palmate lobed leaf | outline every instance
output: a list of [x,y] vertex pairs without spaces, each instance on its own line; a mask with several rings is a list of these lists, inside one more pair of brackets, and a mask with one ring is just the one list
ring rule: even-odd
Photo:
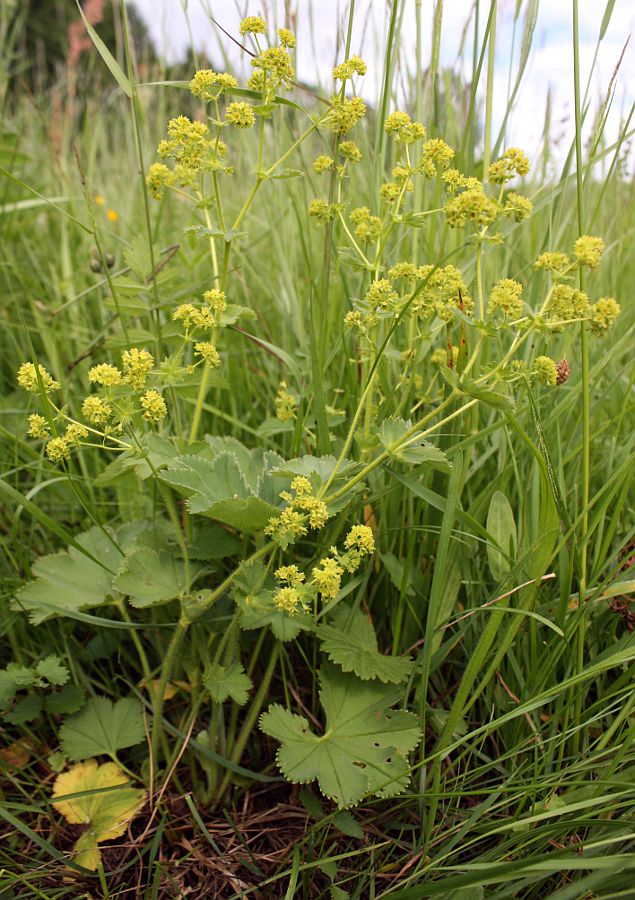
[[393,417],[383,420],[379,430],[379,442],[395,458],[411,464],[418,464],[427,462],[445,470],[451,469],[451,465],[446,456],[439,448],[422,439],[400,449],[397,444],[405,438],[412,426],[412,422],[398,417]]
[[[117,548],[101,528],[95,526],[78,537],[77,542],[91,555],[86,555],[74,547],[39,559],[33,566],[32,570],[37,579],[17,590],[13,608],[28,610],[32,624],[39,624],[58,612],[63,615],[66,610],[78,611],[104,604],[110,598],[114,598],[112,579],[122,557]],[[115,537],[115,532],[109,531]]]
[[249,692],[253,686],[251,678],[245,673],[242,665],[238,660],[226,666],[216,663],[207,667],[203,678],[204,687],[209,693],[213,701],[219,703],[223,702],[230,697],[240,706],[244,705],[247,701]]
[[208,516],[242,531],[253,531],[263,529],[271,517],[277,514],[279,505],[276,487],[269,475],[270,470],[282,459],[277,454],[258,450],[249,450],[234,439],[207,438],[213,455],[190,455],[179,457],[162,476],[167,483],[189,495],[187,506],[192,513]]
[[122,560],[114,585],[121,594],[127,594],[132,606],[142,608],[169,601],[182,595],[186,589],[186,568],[183,560],[176,557],[174,550],[157,550],[151,547],[140,546]]
[[80,712],[66,719],[59,732],[60,742],[67,757],[73,761],[101,755],[115,756],[118,751],[139,743],[146,738],[143,720],[142,707],[139,701],[133,698],[123,698],[114,703],[105,697],[95,697],[90,699]]
[[[99,843],[117,838],[124,834],[130,821],[144,805],[145,795],[143,791],[131,787],[127,778],[119,767],[111,762],[99,765],[96,759],[89,759],[75,765],[68,771],[58,776],[54,784],[52,804],[70,824],[88,826],[74,846],[73,861],[87,869],[96,870],[100,862]],[[84,796],[68,796],[82,794]]]
[[342,808],[356,804],[367,795],[376,794],[382,797],[394,796],[406,788],[409,780],[409,766],[406,755],[416,744],[419,738],[418,721],[414,714],[389,709],[401,696],[401,691],[389,688],[374,682],[364,682],[352,675],[345,674],[328,663],[320,671],[320,699],[326,715],[326,729],[323,735],[315,734],[304,717],[292,713],[275,703],[261,716],[260,727],[267,734],[282,742],[276,758],[284,776],[294,783],[306,783],[317,779],[321,790]]
[[385,683],[399,683],[405,680],[412,670],[413,661],[409,658],[385,656],[379,652],[374,628],[366,615],[358,609],[352,610],[348,605],[340,603],[333,613],[333,624],[324,624],[317,627],[316,632],[322,643],[322,649],[328,656],[330,660],[340,666],[344,672],[354,672],[362,681],[377,678]]

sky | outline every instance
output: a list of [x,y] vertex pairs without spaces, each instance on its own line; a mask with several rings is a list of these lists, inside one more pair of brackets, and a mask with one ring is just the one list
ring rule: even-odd
[[[327,91],[331,87],[330,71],[335,62],[335,50],[342,35],[348,12],[348,0],[133,0],[136,7],[146,21],[157,47],[170,60],[180,59],[192,41],[197,51],[203,51],[221,69],[224,51],[234,71],[249,72],[244,55],[211,21],[212,16],[229,33],[238,37],[238,25],[243,14],[262,15],[275,27],[286,26],[284,11],[287,6],[298,14],[294,29],[297,34],[296,68],[298,80],[322,84]],[[507,145],[519,145],[532,157],[540,147],[548,92],[551,91],[552,127],[556,158],[565,158],[574,132],[573,109],[572,3],[568,0],[540,0],[530,59],[509,121]],[[356,0],[352,50],[368,62],[368,72],[358,90],[371,103],[378,97],[389,5],[385,0]],[[592,113],[599,108],[629,35],[635,30],[635,0],[616,0],[609,26],[600,45],[590,87]],[[523,0],[514,38],[513,22],[517,0],[499,0],[493,109],[494,129],[500,124],[507,103],[510,63],[515,74],[527,1]],[[461,56],[461,43],[475,0],[444,0],[441,51],[441,65],[456,65]],[[610,140],[617,137],[621,121],[635,101],[635,37],[627,47],[616,80],[616,92],[605,130]],[[581,75],[583,85],[587,84],[605,7],[603,0],[579,0]],[[415,68],[415,0],[406,0],[402,31],[401,66]],[[430,58],[434,0],[421,0],[424,39],[423,56],[424,66]],[[469,29],[464,60],[469,65],[473,29]],[[481,28],[486,20],[489,2],[481,0]]]

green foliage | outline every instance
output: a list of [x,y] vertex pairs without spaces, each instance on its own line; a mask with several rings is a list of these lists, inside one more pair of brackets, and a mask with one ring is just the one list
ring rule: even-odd
[[[144,67],[99,24],[90,32],[95,48],[82,92],[70,72],[47,96],[13,93],[3,105],[1,230],[0,556],[5,660],[14,660],[0,674],[3,726],[10,746],[1,752],[7,837],[0,848],[0,891],[78,892],[59,877],[68,835],[58,835],[40,785],[66,764],[87,754],[118,756],[122,769],[153,782],[153,826],[103,859],[99,890],[111,896],[126,890],[133,852],[154,865],[151,892],[189,889],[174,841],[192,825],[195,851],[209,841],[218,871],[232,870],[231,891],[369,897],[382,889],[397,895],[612,896],[630,890],[628,837],[632,831],[633,308],[624,302],[634,277],[627,116],[616,140],[604,130],[612,92],[594,119],[589,141],[551,154],[548,116],[541,156],[531,160],[511,143],[512,101],[529,72],[538,3],[477,5],[454,72],[440,66],[443,3],[434,4],[429,65],[422,50],[409,70],[399,39],[410,14],[402,0],[387,5],[385,68],[373,115],[365,120],[363,62],[354,55],[337,66],[333,92],[317,97],[295,85],[293,39],[254,16],[238,31],[252,54],[248,84],[204,67],[190,83]],[[291,817],[295,794],[274,771],[275,741],[283,779],[317,783],[297,795],[315,820],[274,870],[259,862],[257,842],[245,837],[250,855],[218,845],[217,817],[273,797]],[[521,53],[510,59],[510,102],[494,132],[502,31],[512,15]],[[17,57],[0,3],[0,99],[5,68],[32,64]],[[576,90],[576,138],[594,93]],[[78,849],[91,865],[99,862],[91,828]],[[353,52],[361,22],[355,3],[346,37]],[[426,37],[425,4],[414,4],[420,44]],[[24,885],[7,875],[25,860]],[[357,820],[340,808],[365,801]],[[92,68],[108,88],[92,91]]]
[[249,451],[236,440],[221,441],[210,440],[210,445],[214,454],[211,459],[204,455],[179,457],[162,475],[164,481],[180,490],[188,496],[187,505],[190,512],[207,516],[237,529],[247,531],[257,531],[262,529],[277,511],[277,492],[268,472],[282,461],[277,454],[259,450]]
[[106,755],[116,758],[118,751],[135,745],[146,739],[141,705],[138,700],[131,698],[123,698],[114,702],[104,697],[90,698],[81,711],[64,721],[59,733],[59,737],[62,748],[67,757],[73,761],[86,759],[93,756]]
[[260,729],[282,743],[277,755],[278,765],[287,779],[299,784],[317,780],[323,793],[334,800],[340,808],[356,804],[368,795],[393,796],[405,790],[409,781],[409,766],[406,754],[414,747],[418,739],[417,718],[409,713],[389,709],[399,699],[400,691],[360,680],[331,666],[323,666],[320,675],[320,701],[326,716],[325,733],[317,736],[305,718],[292,713],[275,703],[260,719]]
[[412,670],[412,661],[408,658],[382,655],[378,650],[375,630],[367,615],[358,609],[352,609],[345,604],[339,603],[332,616],[332,624],[322,624],[317,627],[316,633],[321,643],[321,650],[345,672],[354,672],[362,681],[376,678],[385,683],[399,683],[405,680]]
[[203,680],[204,685],[214,702],[221,703],[230,697],[240,706],[244,705],[247,701],[252,685],[251,679],[246,675],[240,662],[236,661],[227,666],[215,663],[207,667]]

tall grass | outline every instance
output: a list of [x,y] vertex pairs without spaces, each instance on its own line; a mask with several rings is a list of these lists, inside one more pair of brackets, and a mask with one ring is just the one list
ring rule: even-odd
[[[199,389],[173,394],[184,439],[227,434],[290,459],[303,454],[352,456],[368,469],[365,494],[351,504],[358,519],[374,524],[378,555],[352,587],[350,597],[371,615],[381,646],[395,657],[410,651],[417,662],[399,705],[417,712],[420,732],[409,790],[392,800],[366,799],[349,821],[307,788],[283,794],[287,812],[307,809],[302,829],[289,830],[288,849],[267,866],[238,830],[238,854],[219,829],[276,777],[273,750],[254,726],[270,699],[318,718],[317,649],[307,641],[279,644],[263,631],[241,639],[257,692],[246,714],[217,705],[204,714],[199,672],[237,642],[225,589],[233,570],[221,562],[213,575],[218,601],[202,628],[182,628],[175,603],[140,616],[123,606],[113,613],[96,610],[34,626],[11,601],[39,557],[68,545],[86,528],[161,516],[166,492],[150,478],[103,485],[104,453],[79,453],[66,470],[53,467],[25,433],[24,397],[15,388],[15,371],[24,360],[41,359],[62,386],[64,407],[79,416],[89,366],[116,357],[130,343],[162,348],[173,308],[210,288],[210,246],[184,229],[209,222],[173,195],[152,206],[143,177],[169,117],[197,108],[188,93],[164,83],[162,72],[138,74],[128,42],[119,66],[129,97],[103,67],[101,84],[69,115],[61,84],[49,96],[23,98],[3,92],[0,199],[2,355],[0,363],[2,642],[6,661],[25,665],[57,653],[89,695],[137,696],[144,704],[153,753],[144,746],[123,755],[127,767],[155,788],[153,817],[133,852],[105,857],[105,867],[68,887],[62,881],[69,842],[49,804],[61,718],[48,711],[32,722],[2,725],[6,742],[29,741],[25,762],[2,755],[4,839],[0,851],[0,885],[8,896],[78,896],[78,884],[95,896],[165,896],[188,887],[186,872],[205,853],[230,874],[217,896],[326,897],[518,897],[529,898],[628,897],[634,875],[634,640],[627,598],[633,593],[633,309],[627,298],[635,275],[633,183],[623,163],[632,132],[630,114],[612,144],[599,131],[590,147],[584,145],[593,72],[581,83],[578,2],[572,1],[571,51],[574,58],[575,138],[556,176],[548,180],[537,160],[525,188],[535,203],[532,217],[485,256],[437,216],[407,235],[397,258],[460,266],[468,285],[509,276],[525,282],[529,305],[537,306],[544,288],[532,265],[544,249],[568,248],[581,233],[602,234],[608,246],[603,264],[593,276],[593,296],[615,296],[623,304],[618,326],[600,341],[590,337],[586,323],[555,336],[548,352],[572,367],[567,382],[551,392],[521,395],[512,413],[477,402],[461,415],[447,388],[447,421],[435,438],[453,465],[450,473],[387,459],[375,467],[369,444],[375,424],[394,415],[419,419],[442,393],[442,377],[430,360],[433,349],[466,339],[469,353],[480,346],[477,328],[456,323],[418,338],[416,369],[407,370],[414,333],[386,341],[386,352],[357,364],[354,341],[341,325],[352,298],[364,296],[369,273],[346,265],[336,248],[344,241],[336,220],[321,231],[306,220],[306,207],[323,189],[310,165],[318,153],[338,154],[338,139],[312,133],[287,162],[306,174],[259,185],[243,224],[244,190],[225,196],[225,218],[248,230],[248,240],[233,239],[224,274],[233,302],[253,309],[254,318],[226,332],[226,365]],[[495,44],[501,9],[475,0],[470,84],[440,66],[439,47],[450,5],[416,3],[417,47],[432,22],[431,65],[418,56],[407,107],[456,149],[456,168],[480,178],[505,145],[517,88],[511,90],[500,136],[493,133]],[[364,155],[349,184],[356,205],[373,207],[378,186],[391,175],[394,150],[381,125],[395,105],[404,2],[390,7],[380,100],[356,136]],[[253,161],[276,160],[312,123],[290,105],[261,130],[231,144],[239,185],[253,178]],[[132,257],[150,254],[145,311],[121,287]],[[524,16],[518,85],[527,77],[536,3],[517,6]],[[294,423],[276,420],[274,398],[282,380],[299,400]],[[441,206],[440,188],[428,182],[414,190],[418,210]],[[506,345],[496,333],[478,358],[483,367],[497,362]],[[495,563],[512,529],[518,540],[501,578]],[[354,24],[364,11],[350,3],[345,47],[355,53]],[[343,537],[341,524],[315,542],[320,553]],[[241,536],[241,555],[264,554],[265,544]],[[186,683],[189,693],[164,704],[168,683]],[[324,107],[300,90],[291,99],[319,114]],[[542,350],[539,337],[521,353],[527,364]],[[179,532],[182,513],[168,489],[168,506]],[[605,33],[614,4],[608,2],[598,43]],[[546,127],[542,160],[551,154]],[[212,896],[207,884],[193,896]]]

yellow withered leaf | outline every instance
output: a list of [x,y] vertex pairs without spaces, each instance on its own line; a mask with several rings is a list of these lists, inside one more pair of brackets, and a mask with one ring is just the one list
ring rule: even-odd
[[99,843],[117,838],[124,834],[131,819],[140,811],[145,801],[145,792],[131,787],[126,776],[118,766],[111,762],[100,765],[94,758],[79,763],[57,777],[53,791],[53,805],[70,824],[80,824],[88,826],[76,843],[73,854],[73,861],[87,869],[96,870],[100,861]]

